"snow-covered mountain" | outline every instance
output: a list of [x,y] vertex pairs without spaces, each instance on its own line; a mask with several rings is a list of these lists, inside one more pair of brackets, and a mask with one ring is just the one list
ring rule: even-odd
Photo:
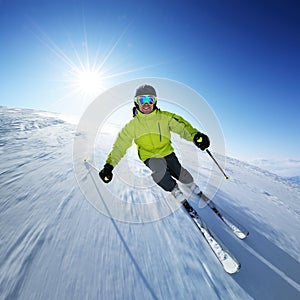
[[300,160],[294,159],[276,159],[272,158],[274,159],[258,159],[250,161],[249,160],[250,163],[259,167],[265,170],[267,170],[271,172],[287,179],[292,182],[297,184],[300,185]]
[[[162,191],[154,187],[142,190],[143,182],[150,182],[150,175],[130,149],[125,165],[116,168],[114,181],[106,186],[99,180],[97,172],[92,168],[86,168],[82,174],[74,174],[72,150],[76,127],[56,115],[31,110],[0,107],[0,133],[1,172],[0,183],[1,192],[0,209],[0,299],[191,299],[300,299],[300,293],[300,188],[283,178],[235,159],[227,158],[226,171],[230,176],[212,196],[217,205],[236,219],[251,232],[245,240],[237,240],[211,210],[194,196],[189,197],[198,212],[234,254],[241,263],[241,270],[233,275],[226,274],[192,221],[180,206],[175,206],[171,213],[157,219],[153,214],[153,221],[130,222],[135,211],[134,206],[137,202],[159,202]],[[207,180],[212,171],[211,160],[205,153],[201,153],[200,168],[195,163],[195,146],[176,140],[176,146],[185,165],[194,175],[199,185],[209,194],[211,189]],[[97,201],[102,201],[103,207],[109,208],[112,198],[103,196],[109,189],[131,205],[132,209],[121,211],[121,207],[114,207],[116,213],[125,220],[112,219],[108,213],[95,209]],[[118,184],[126,165],[140,174],[142,181]],[[102,139],[99,153],[94,163],[101,168],[107,153],[106,141]],[[77,182],[86,183],[86,188],[94,191],[87,196]],[[107,134],[108,146],[114,136]],[[150,210],[148,214],[157,213]]]

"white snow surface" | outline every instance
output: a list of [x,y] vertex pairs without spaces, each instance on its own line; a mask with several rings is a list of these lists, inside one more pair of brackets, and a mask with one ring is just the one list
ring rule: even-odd
[[[225,273],[204,239],[182,207],[175,209],[168,215],[155,221],[135,223],[120,221],[110,217],[94,208],[82,193],[74,174],[72,151],[76,127],[54,115],[23,109],[0,107],[1,198],[0,203],[0,299],[182,299],[300,299],[300,203],[300,187],[278,176],[235,159],[227,158],[225,170],[231,178],[224,181],[212,200],[251,232],[245,240],[238,240],[213,212],[194,196],[189,197],[198,212],[241,263],[241,270],[233,276]],[[204,152],[201,157],[200,166],[196,166],[192,158],[197,150],[193,145],[182,142],[185,166],[194,175],[199,172],[197,183],[210,193],[205,183],[211,171],[211,160]],[[94,196],[102,197],[104,186],[95,170],[87,168],[84,179],[98,191]],[[128,202],[136,200],[134,186],[130,185],[122,191]],[[104,162],[108,151],[102,150],[96,163],[99,169]],[[157,189],[145,191],[157,201]],[[144,166],[133,161],[136,170],[144,173]],[[103,198],[104,203],[109,203],[110,198]],[[176,144],[179,148],[181,142],[177,140]]]

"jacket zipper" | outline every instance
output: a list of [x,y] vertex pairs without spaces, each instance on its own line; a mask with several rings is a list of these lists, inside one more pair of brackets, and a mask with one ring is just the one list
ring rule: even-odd
[[160,143],[162,141],[162,137],[161,132],[160,124],[158,121],[158,127],[160,138]]

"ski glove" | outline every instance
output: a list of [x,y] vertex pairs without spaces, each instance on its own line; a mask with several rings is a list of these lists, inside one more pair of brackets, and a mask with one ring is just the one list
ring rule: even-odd
[[195,145],[203,151],[208,148],[210,144],[210,140],[209,140],[208,136],[200,132],[197,132],[194,137],[193,142],[194,140]]
[[113,175],[112,171],[114,167],[111,165],[107,163],[106,163],[103,168],[99,173],[100,178],[102,179],[104,183],[108,183],[112,180],[113,176]]

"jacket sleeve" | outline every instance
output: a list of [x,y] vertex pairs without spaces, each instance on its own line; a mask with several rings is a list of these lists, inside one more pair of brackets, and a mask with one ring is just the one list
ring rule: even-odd
[[196,133],[200,131],[195,128],[187,121],[182,117],[178,115],[170,113],[168,113],[169,119],[169,127],[171,131],[176,133],[178,134],[183,138],[188,141],[193,141],[193,138]]
[[127,150],[132,144],[134,136],[133,131],[133,127],[131,126],[131,122],[129,122],[119,133],[113,145],[112,149],[107,158],[106,162],[114,167],[115,167],[126,153]]

